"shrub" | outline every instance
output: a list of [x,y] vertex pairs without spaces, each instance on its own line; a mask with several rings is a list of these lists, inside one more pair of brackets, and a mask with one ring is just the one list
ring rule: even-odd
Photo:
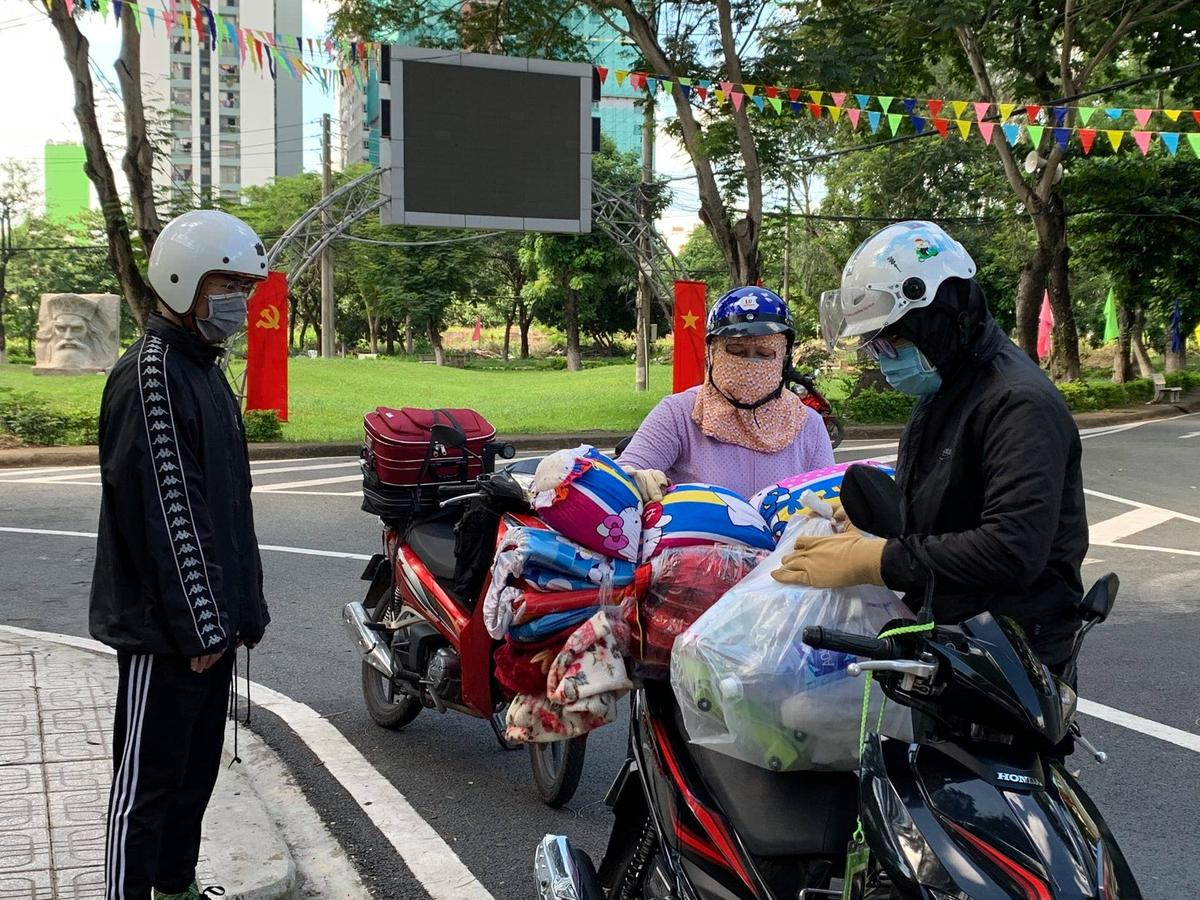
[[845,400],[841,405],[841,411],[850,421],[862,424],[890,424],[904,422],[910,414],[916,402],[916,398],[893,390],[882,391],[872,388],[867,388],[856,395]]
[[54,407],[48,400],[33,393],[0,389],[0,433],[9,435],[26,444],[46,446],[91,444],[97,441],[98,420],[97,413],[72,407]]
[[1097,409],[1098,405],[1094,396],[1086,383],[1077,381],[1059,383],[1056,386],[1065,399],[1069,409],[1074,412],[1083,412]]
[[1165,374],[1166,385],[1172,387],[1177,387],[1187,390],[1192,390],[1200,388],[1200,372],[1189,370],[1183,370]]
[[282,426],[276,410],[247,410],[244,416],[244,422],[247,441],[253,443],[262,443],[277,442],[282,440]]
[[1127,392],[1124,385],[1115,383],[1110,380],[1101,380],[1086,383],[1097,408],[1104,409],[1122,406],[1127,403]]
[[1152,380],[1148,378],[1140,378],[1127,381],[1124,385],[1128,403],[1147,402],[1152,399],[1154,390]]

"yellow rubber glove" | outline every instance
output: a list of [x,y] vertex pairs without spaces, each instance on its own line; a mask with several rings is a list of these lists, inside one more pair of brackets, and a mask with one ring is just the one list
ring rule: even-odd
[[662,471],[650,469],[646,470],[626,469],[626,471],[635,481],[643,501],[647,503],[661,501],[663,497],[663,491],[670,483],[667,477]]
[[846,587],[861,584],[883,585],[881,570],[882,555],[886,541],[881,538],[869,538],[856,531],[828,536],[801,536],[796,539],[794,550],[783,558],[781,567],[772,572],[772,577],[780,583],[805,585],[824,588]]

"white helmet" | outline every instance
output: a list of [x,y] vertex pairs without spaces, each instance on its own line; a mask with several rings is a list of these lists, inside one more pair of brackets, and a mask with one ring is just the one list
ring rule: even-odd
[[194,308],[200,283],[210,273],[225,273],[257,280],[264,279],[268,275],[266,251],[256,232],[243,221],[227,213],[215,210],[194,210],[183,214],[172,220],[163,228],[152,249],[148,270],[149,282],[160,299],[176,314],[187,315]]
[[852,337],[870,339],[902,317],[908,310],[931,305],[941,283],[949,278],[972,279],[978,270],[975,262],[962,246],[937,225],[926,221],[908,221],[887,226],[864,241],[852,255],[844,267],[840,290],[825,291],[820,297],[821,332],[831,350],[841,338]]

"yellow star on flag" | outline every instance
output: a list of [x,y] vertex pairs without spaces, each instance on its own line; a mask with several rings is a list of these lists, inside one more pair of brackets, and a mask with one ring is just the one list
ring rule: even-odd
[[686,312],[681,316],[685,328],[696,328],[699,317],[695,313]]

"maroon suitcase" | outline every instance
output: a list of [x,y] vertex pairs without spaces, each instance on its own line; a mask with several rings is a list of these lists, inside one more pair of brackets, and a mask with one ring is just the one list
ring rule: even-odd
[[[495,428],[477,412],[467,409],[378,408],[364,416],[364,459],[382,485],[404,487],[435,483],[470,482],[483,473],[481,457],[485,445],[495,438]],[[431,432],[434,424],[452,425],[461,429],[467,438],[467,448],[473,456],[432,441]]]

